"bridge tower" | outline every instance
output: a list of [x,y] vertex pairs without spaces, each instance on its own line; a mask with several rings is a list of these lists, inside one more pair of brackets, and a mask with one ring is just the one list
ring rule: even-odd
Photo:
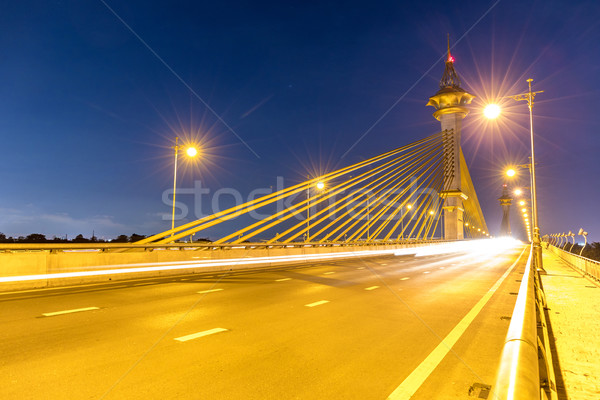
[[462,120],[470,112],[466,106],[476,97],[470,94],[460,87],[460,79],[454,68],[454,59],[450,52],[449,37],[448,39],[448,49],[444,72],[439,85],[440,89],[434,96],[430,97],[427,105],[435,107],[434,117],[441,122],[441,130],[447,132],[447,141],[445,145],[445,177],[449,183],[448,189],[439,194],[444,200],[444,237],[449,240],[456,239],[464,239],[463,212],[464,214],[463,201],[468,198],[462,189],[460,164],[461,154],[461,149],[460,145]]
[[502,207],[503,215],[500,230],[500,236],[511,236],[511,231],[509,219],[509,214],[511,203],[513,199],[510,196],[508,192],[507,184],[503,184],[502,196],[498,199]]

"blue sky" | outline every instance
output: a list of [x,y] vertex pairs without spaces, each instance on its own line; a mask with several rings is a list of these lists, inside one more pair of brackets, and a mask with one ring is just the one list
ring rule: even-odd
[[[4,5],[0,18],[0,180],[0,232],[14,236],[36,233],[72,237],[77,234],[110,238],[122,234],[152,234],[169,228],[170,205],[162,194],[172,186],[172,146],[175,135],[201,142],[203,149],[199,165],[180,164],[179,186],[182,190],[181,200],[193,211],[193,196],[183,193],[198,181],[212,192],[228,187],[246,197],[253,189],[275,187],[279,175],[288,184],[362,160],[419,139],[440,129],[426,100],[436,92],[442,74],[447,32],[451,37],[456,68],[466,89],[478,97],[463,127],[463,147],[490,231],[497,232],[500,222],[501,169],[507,164],[526,164],[529,149],[527,108],[524,103],[509,104],[508,120],[496,125],[482,125],[478,109],[484,99],[524,92],[527,78],[534,78],[534,90],[543,90],[534,106],[541,228],[544,234],[586,228],[592,240],[600,240],[600,219],[597,214],[600,167],[600,119],[597,108],[600,56],[600,5],[595,1],[474,1],[452,2],[311,2],[71,1],[15,1]],[[349,148],[389,110],[383,119],[344,157]],[[513,218],[513,232],[521,225]]]

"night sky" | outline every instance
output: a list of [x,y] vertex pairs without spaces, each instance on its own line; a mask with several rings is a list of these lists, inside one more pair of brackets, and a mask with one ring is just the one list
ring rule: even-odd
[[[600,155],[600,1],[489,1],[353,2],[181,1],[47,0],[4,2],[0,16],[0,180],[0,231],[11,237],[41,232],[46,235],[112,238],[120,234],[151,234],[170,228],[171,205],[162,195],[173,186],[173,145],[175,136],[201,143],[201,157],[196,164],[181,162],[177,197],[189,207],[191,221],[195,204],[189,192],[197,180],[212,193],[221,188],[234,188],[245,197],[252,189],[275,187],[278,175],[289,185],[390,150],[440,131],[426,100],[437,92],[449,32],[456,69],[466,90],[477,96],[464,123],[462,147],[491,233],[499,232],[502,171],[508,164],[525,164],[530,150],[527,103],[504,100],[506,111],[497,122],[484,123],[480,113],[485,100],[527,91],[526,78],[533,78],[534,90],[541,90],[534,107],[541,234],[586,229],[592,240],[599,241]],[[515,211],[512,221],[514,234],[523,232]],[[206,195],[203,212],[210,209],[210,195]],[[520,183],[527,185],[527,171],[522,170]]]

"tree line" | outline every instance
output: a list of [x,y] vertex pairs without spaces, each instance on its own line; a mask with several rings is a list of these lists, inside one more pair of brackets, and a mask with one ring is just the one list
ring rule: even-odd
[[120,243],[135,242],[143,239],[147,236],[134,233],[129,236],[122,234],[113,239],[100,239],[93,235],[89,239],[80,234],[71,239],[67,237],[56,237],[48,238],[43,234],[35,233],[24,236],[14,237],[10,236],[8,237],[3,233],[0,232],[0,243]]
[[[14,237],[10,236],[8,237],[3,233],[0,232],[0,243],[130,243],[139,241],[147,237],[147,236],[134,233],[129,236],[122,234],[113,239],[100,239],[93,235],[88,239],[81,234],[79,234],[70,240],[67,236],[63,237],[52,236],[52,238],[48,238],[43,234],[35,233],[24,236]],[[200,238],[192,240],[195,242],[210,242],[209,238]],[[185,240],[177,240],[181,242]]]

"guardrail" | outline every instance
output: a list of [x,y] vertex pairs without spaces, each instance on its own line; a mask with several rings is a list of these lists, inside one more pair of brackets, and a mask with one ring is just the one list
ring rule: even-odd
[[522,280],[502,354],[499,370],[491,399],[510,400],[558,399],[546,319],[544,310],[546,306],[545,297],[538,272],[531,267],[532,255],[531,250]]
[[558,256],[563,260],[573,267],[577,269],[586,275],[600,282],[600,262],[598,261],[583,257],[573,253],[568,252],[550,244],[546,242],[548,249]]
[[150,243],[146,244],[126,243],[99,243],[95,242],[83,243],[0,243],[0,252],[43,251],[57,252],[62,251],[78,251],[89,250],[89,251],[134,250],[134,249],[148,251],[169,249],[170,250],[218,250],[241,249],[266,249],[299,248],[332,247],[349,246],[356,247],[369,246],[414,244],[437,243],[453,242],[454,240],[435,239],[429,240],[403,239],[405,240],[383,241],[332,242],[306,242],[284,243],[263,243],[259,242],[235,244],[228,243],[222,244],[214,244],[209,242],[187,243],[156,244]]

